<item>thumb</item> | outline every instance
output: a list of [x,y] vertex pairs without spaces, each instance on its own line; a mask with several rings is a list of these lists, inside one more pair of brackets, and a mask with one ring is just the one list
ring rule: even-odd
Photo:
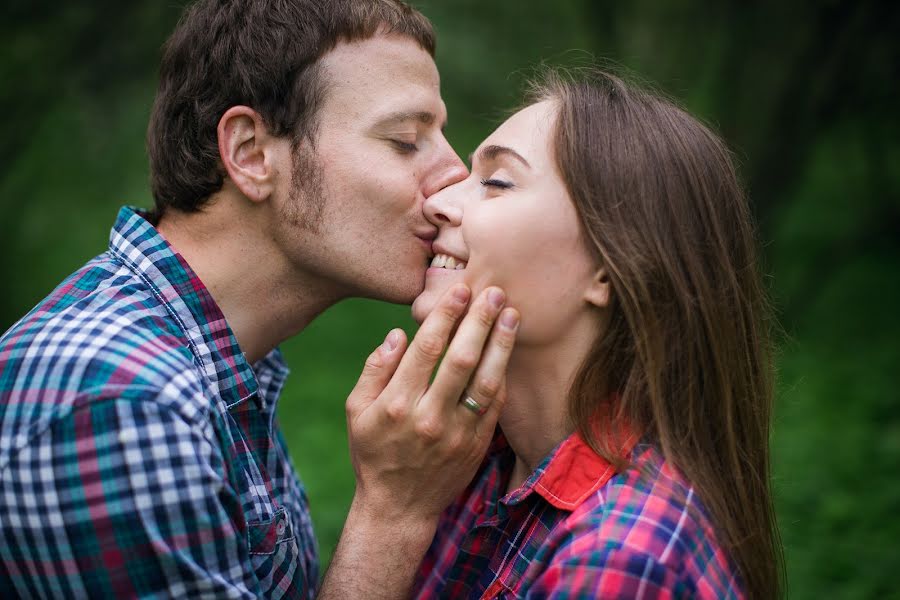
[[384,342],[370,354],[366,360],[363,370],[355,386],[347,400],[347,407],[348,416],[356,415],[362,412],[375,401],[385,388],[396,370],[404,353],[406,345],[406,337],[403,329],[393,329],[386,337]]

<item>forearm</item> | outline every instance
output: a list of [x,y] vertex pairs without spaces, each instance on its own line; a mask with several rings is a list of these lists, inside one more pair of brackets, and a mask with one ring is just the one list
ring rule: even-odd
[[353,600],[357,599],[392,600],[409,597],[417,569],[428,548],[436,530],[436,520],[421,521],[401,516],[396,518],[385,514],[372,514],[355,498],[349,513],[338,545],[318,596],[319,600]]

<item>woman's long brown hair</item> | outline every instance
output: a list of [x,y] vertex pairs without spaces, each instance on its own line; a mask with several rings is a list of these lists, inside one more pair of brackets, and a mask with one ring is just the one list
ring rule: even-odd
[[751,598],[771,599],[781,595],[782,556],[770,488],[769,440],[774,378],[770,309],[760,272],[753,220],[727,146],[704,125],[666,98],[610,74],[595,70],[575,74],[545,73],[530,95],[532,101],[551,99],[557,104],[555,147],[557,164],[580,216],[586,238],[607,272],[612,290],[609,323],[581,367],[570,392],[570,412],[576,428],[598,453],[614,461],[616,441],[601,442],[594,429],[597,423],[627,422],[643,431],[694,486],[712,518],[719,539],[733,561]]

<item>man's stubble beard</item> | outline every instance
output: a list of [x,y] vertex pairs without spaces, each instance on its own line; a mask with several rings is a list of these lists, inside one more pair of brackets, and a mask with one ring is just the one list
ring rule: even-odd
[[320,278],[319,283],[326,296],[333,296],[334,301],[347,297],[358,295],[356,282],[341,277],[334,269],[336,248],[328,246],[329,225],[326,221],[327,207],[330,201],[324,175],[324,168],[314,147],[310,144],[294,143],[292,147],[291,179],[287,200],[279,209],[278,216],[285,227],[279,226],[279,230],[285,235],[291,248],[306,247],[301,255],[293,255],[292,259],[301,270],[314,274]]
[[308,143],[292,143],[292,163],[291,180],[287,203],[282,206],[280,217],[288,224],[311,233],[318,233],[322,225],[326,202],[325,193],[324,173],[313,145]]

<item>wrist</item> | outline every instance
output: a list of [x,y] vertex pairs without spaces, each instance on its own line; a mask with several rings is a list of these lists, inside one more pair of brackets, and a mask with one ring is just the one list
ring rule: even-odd
[[401,510],[384,510],[383,503],[368,502],[357,493],[354,498],[347,516],[342,534],[320,592],[319,600],[354,598],[365,598],[375,600],[391,600],[409,596],[417,570],[433,538],[437,525],[437,517],[429,518],[406,514]]
[[409,557],[424,555],[436,532],[439,515],[425,515],[401,509],[384,502],[374,502],[357,493],[353,499],[345,523],[343,536],[351,536],[358,540],[365,540],[403,552]]

